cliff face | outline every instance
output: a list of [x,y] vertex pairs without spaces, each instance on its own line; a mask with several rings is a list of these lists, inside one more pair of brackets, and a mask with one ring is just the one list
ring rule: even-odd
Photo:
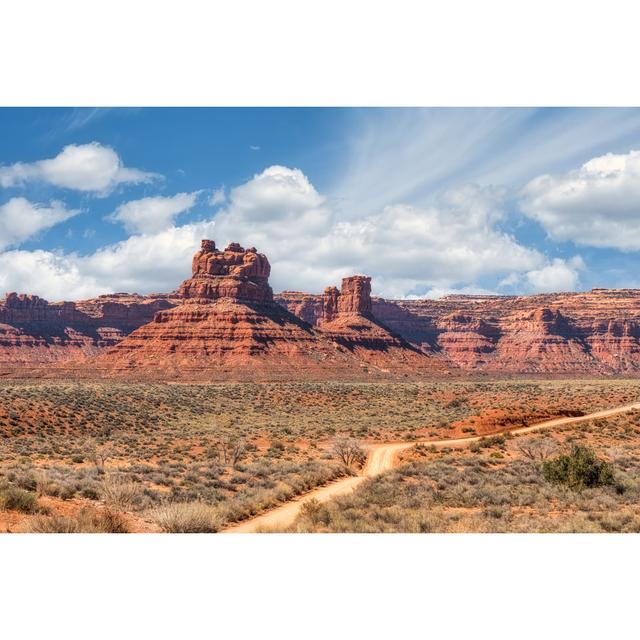
[[274,300],[279,304],[305,322],[312,325],[317,325],[321,318],[323,306],[323,298],[322,296],[293,291],[284,291],[274,296]]
[[270,264],[264,254],[258,254],[255,248],[244,249],[237,243],[232,243],[223,251],[218,251],[213,240],[203,240],[201,250],[195,254],[192,263],[192,277],[184,282],[179,289],[179,294],[183,299],[208,301],[225,298],[246,302],[268,303],[273,301],[273,293],[268,283],[270,272]]
[[440,350],[450,361],[465,369],[491,372],[568,374],[577,373],[604,375],[619,374],[634,374],[640,372],[640,290],[616,290],[596,289],[589,292],[550,294],[527,296],[449,296],[439,300],[374,301],[373,313],[392,329],[420,348]]
[[[607,375],[640,373],[640,290],[620,290],[596,289],[589,292],[549,294],[525,296],[450,296],[437,300],[396,300],[372,299],[371,317],[424,353],[437,354],[464,371],[482,371],[494,374],[502,372],[518,374],[534,373]],[[321,326],[323,296],[305,296],[307,316]],[[288,292],[275,297],[280,303],[295,312],[294,293]]]
[[416,348],[400,336],[396,334],[372,315],[371,278],[359,275],[343,278],[340,291],[335,287],[327,287],[322,297],[319,318],[317,324],[323,335],[346,349],[367,364],[386,372],[409,372],[413,374],[442,372],[450,367],[440,358],[428,355]]
[[338,311],[339,315],[350,314],[370,315],[372,310],[371,293],[371,278],[364,276],[353,276],[342,279],[342,285],[338,301]]
[[80,360],[96,354],[104,347],[115,344],[136,328],[150,321],[156,312],[174,305],[176,299],[165,295],[150,296],[146,297],[126,294],[116,294],[78,302],[65,302],[51,303],[37,296],[9,293],[0,304],[0,366],[34,365],[38,364]]

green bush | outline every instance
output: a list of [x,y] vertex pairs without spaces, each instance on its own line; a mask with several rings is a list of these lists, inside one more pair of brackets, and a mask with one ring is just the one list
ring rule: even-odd
[[0,509],[19,511],[25,513],[33,513],[37,511],[38,507],[37,499],[34,493],[15,487],[8,487],[0,490]]
[[590,447],[583,445],[573,445],[570,453],[546,460],[543,464],[543,474],[546,480],[554,484],[565,485],[574,490],[610,485],[615,485],[615,478],[612,465],[596,457],[595,453]]

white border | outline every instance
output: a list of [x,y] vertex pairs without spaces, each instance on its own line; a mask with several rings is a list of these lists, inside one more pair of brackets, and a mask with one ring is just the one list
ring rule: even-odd
[[13,570],[0,581],[3,626],[16,632],[5,637],[84,638],[303,638],[307,639],[380,638],[630,638],[637,627],[635,578],[640,566],[636,535],[258,535],[6,536],[1,542],[4,566],[9,559]]
[[448,0],[444,3],[413,0],[380,1],[314,0],[155,1],[111,0],[107,3],[89,3],[84,0],[22,0],[3,4],[0,16],[0,59],[2,63],[0,103],[7,105],[133,106],[152,105],[427,105],[432,106],[639,105],[640,93],[637,80],[637,4],[629,0],[562,2],[555,0]]

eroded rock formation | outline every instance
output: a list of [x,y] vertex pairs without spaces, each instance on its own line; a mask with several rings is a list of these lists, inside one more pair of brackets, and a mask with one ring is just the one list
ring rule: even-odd
[[333,322],[338,317],[340,292],[335,286],[331,286],[325,288],[322,298],[320,320],[323,323]]
[[270,272],[270,265],[265,255],[257,253],[255,248],[244,249],[237,243],[232,243],[223,251],[217,250],[213,240],[202,240],[201,249],[194,256],[192,263],[192,277],[181,284],[178,291],[180,296],[187,299],[212,300],[226,298],[250,302],[272,302],[273,293],[268,283]]
[[475,296],[455,295],[436,300],[412,300],[394,301],[374,300],[373,314],[417,347],[439,350],[447,359],[465,369],[475,371],[519,373],[586,374],[603,375],[640,373],[640,290],[620,289],[595,289],[589,292],[546,294],[527,296]]
[[[133,332],[95,361],[95,369],[115,375],[134,375],[160,377],[192,377],[210,379],[276,379],[361,377],[368,375],[366,352],[375,339],[390,341],[399,350],[414,354],[414,349],[380,329],[375,336],[369,326],[374,324],[358,311],[371,308],[369,279],[362,277],[345,279],[336,307],[336,319],[328,330],[313,327],[275,302],[268,281],[270,266],[266,257],[253,248],[245,250],[235,242],[219,252],[212,241],[204,240],[192,263],[192,276],[178,288],[181,305],[157,313],[152,321]],[[352,341],[359,333],[368,335],[356,348],[338,337],[339,332],[349,333]],[[400,357],[387,358],[389,366],[403,361]],[[336,324],[348,316],[351,324]],[[364,326],[355,325],[366,319]]]
[[371,299],[371,278],[357,275],[349,277],[343,279],[338,304],[338,310],[340,314],[345,314],[352,313],[364,315],[370,315],[372,306]]
[[340,291],[335,287],[326,287],[322,297],[321,311],[318,326],[324,335],[348,350],[366,363],[386,372],[402,370],[414,373],[443,371],[448,367],[440,359],[429,357],[399,336],[394,334],[372,315],[371,278],[357,275],[343,278]]

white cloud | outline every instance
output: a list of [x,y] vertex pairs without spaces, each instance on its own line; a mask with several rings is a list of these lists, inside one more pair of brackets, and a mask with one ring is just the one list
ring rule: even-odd
[[83,269],[83,265],[74,254],[66,255],[59,253],[39,250],[31,251],[14,250],[0,254],[0,292],[14,291],[35,294],[50,300],[69,300],[86,298],[113,291],[111,284],[97,281]]
[[209,205],[216,206],[225,203],[226,197],[224,186],[214,190],[211,195],[209,199]]
[[[503,193],[498,189],[470,186],[446,192],[428,208],[396,204],[374,214],[342,219],[300,170],[275,165],[230,191],[226,205],[212,219],[138,234],[86,256],[38,252],[37,259],[24,252],[12,252],[12,261],[0,263],[8,266],[0,281],[7,289],[33,292],[51,299],[80,297],[110,291],[148,292],[173,290],[190,272],[191,258],[202,238],[213,238],[220,247],[233,240],[267,253],[272,265],[272,285],[276,291],[289,288],[319,293],[327,285],[339,283],[341,278],[358,272],[373,276],[373,294],[399,298],[410,295],[438,296],[451,291],[483,291],[477,282],[483,278],[516,275],[526,287],[546,287],[551,281],[564,288],[569,281],[561,263],[549,263],[543,254],[520,244],[515,238],[501,230]],[[576,272],[580,265],[569,263],[563,266]],[[32,277],[35,270],[43,276],[39,279]]]
[[216,218],[216,239],[222,242],[238,240],[266,252],[273,264],[273,281],[276,289],[295,288],[316,291],[354,272],[364,272],[374,276],[374,292],[381,295],[404,296],[421,287],[451,288],[460,283],[471,283],[479,276],[529,270],[544,265],[544,257],[538,252],[523,246],[496,226],[503,216],[500,190],[470,186],[446,193],[431,207],[420,208],[403,205],[388,206],[378,214],[340,219],[301,171],[275,165],[231,192],[228,205]]
[[127,202],[119,206],[114,213],[107,217],[110,221],[122,223],[128,232],[145,234],[156,233],[169,228],[173,225],[177,216],[189,210],[195,205],[199,192],[181,193],[171,197],[156,196],[144,198]]
[[156,174],[142,171],[138,169],[125,167],[117,153],[111,148],[96,142],[82,145],[67,145],[56,157],[29,163],[18,163],[7,166],[0,166],[0,186],[5,187],[19,186],[31,181],[42,181],[58,187],[106,195],[118,185],[124,183],[148,183],[160,177]]
[[214,237],[214,224],[210,221],[173,227],[152,235],[135,235],[121,242],[107,246],[87,256],[47,251],[10,251],[0,254],[0,292],[13,291],[33,293],[50,300],[69,300],[85,298],[116,291],[146,293],[171,291],[190,275],[191,258],[199,246],[201,238]]
[[17,245],[38,233],[54,226],[78,214],[79,210],[69,210],[65,208],[64,204],[58,201],[53,201],[47,206],[33,203],[24,198],[12,198],[6,203],[0,206],[0,248]]
[[579,285],[579,271],[585,270],[585,264],[580,256],[576,256],[567,261],[557,258],[552,261],[553,262],[539,269],[530,271],[526,274],[526,278],[529,284],[535,292],[541,293],[571,291],[576,290]]
[[279,225],[282,221],[294,218],[306,226],[314,219],[325,219],[327,211],[321,208],[326,199],[318,193],[308,179],[300,170],[275,165],[266,169],[244,184],[233,189],[230,196],[230,212],[234,217],[249,223],[258,221],[262,224]]
[[609,247],[624,250],[640,250],[640,151],[631,151],[626,154],[607,154],[588,161],[578,169],[562,175],[543,175],[532,180],[523,190],[522,209],[530,217],[538,221],[554,241],[572,241],[578,244],[599,247]]
[[627,138],[636,140],[640,121],[640,109],[574,109],[480,108],[408,108],[399,110],[375,109],[352,112],[348,117],[340,163],[334,165],[335,177],[327,193],[343,206],[345,216],[374,213],[389,204],[398,202],[423,206],[437,191],[460,184],[471,183],[482,185],[500,184],[518,188],[533,176],[575,166],[577,159],[594,155],[593,151]]
[[201,239],[215,237],[214,222],[206,221],[169,228],[155,234],[132,236],[125,240],[105,247],[90,255],[76,260],[81,269],[101,285],[109,286],[111,290],[146,293],[169,291],[174,289],[191,274],[191,259],[199,247]]

